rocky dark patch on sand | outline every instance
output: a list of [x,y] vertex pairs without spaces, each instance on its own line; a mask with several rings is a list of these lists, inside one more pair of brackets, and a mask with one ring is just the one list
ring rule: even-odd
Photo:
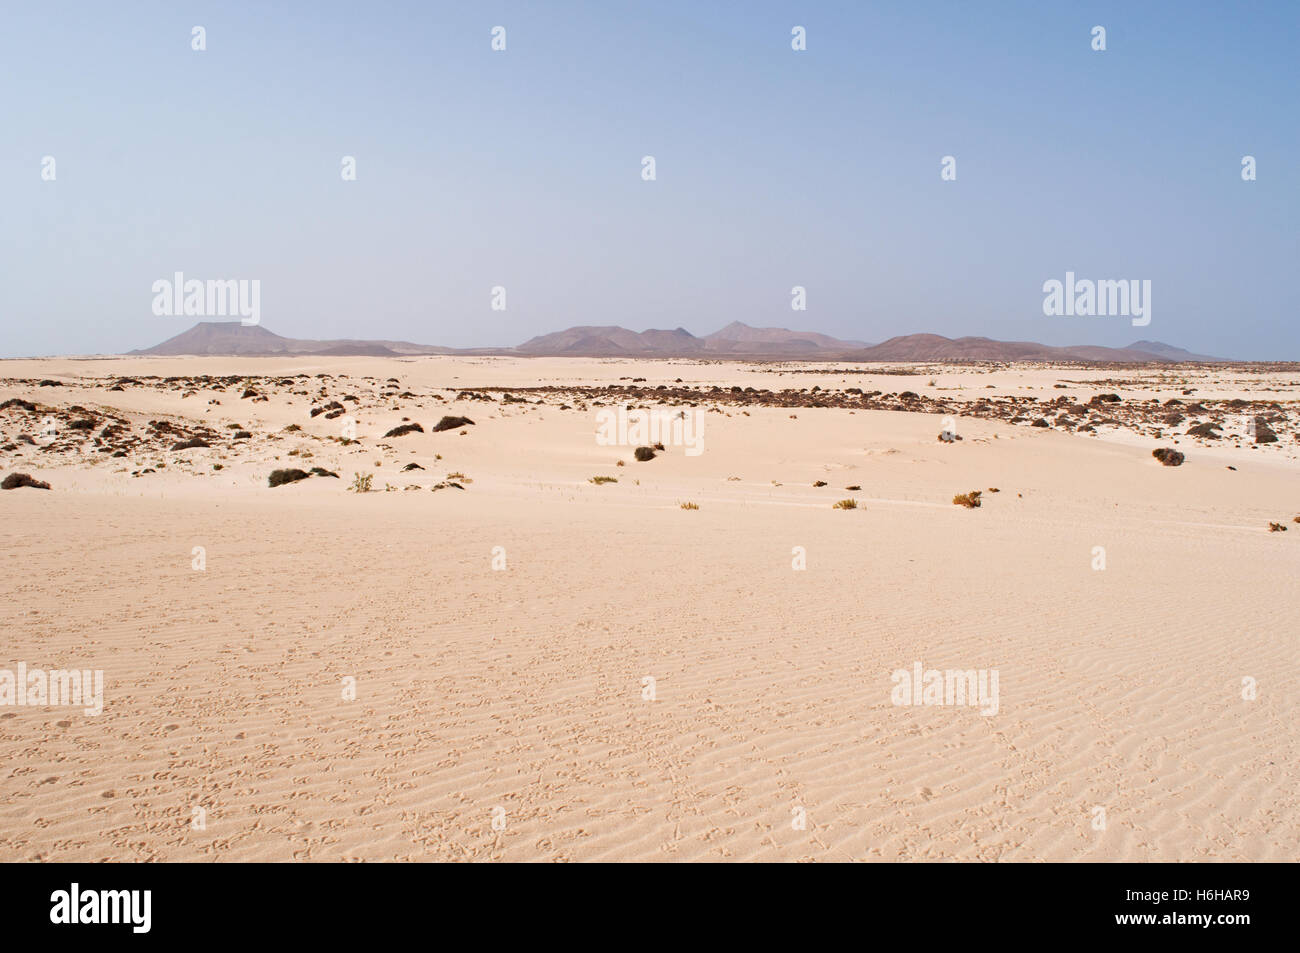
[[474,421],[466,417],[458,416],[445,416],[432,428],[434,433],[457,429],[464,427],[474,425]]
[[291,468],[273,470],[268,479],[268,483],[270,487],[274,488],[282,485],[307,479],[312,475],[308,472],[300,469]]
[[[1157,398],[1125,399],[1112,391],[1096,394],[1085,403],[1064,394],[1047,400],[1027,394],[985,395],[963,399],[945,395],[927,396],[906,390],[896,394],[851,387],[839,390],[799,388],[775,390],[751,387],[710,385],[640,386],[632,384],[609,384],[601,386],[542,385],[529,387],[495,387],[487,389],[504,395],[528,395],[562,406],[628,406],[631,410],[656,406],[700,407],[713,411],[759,407],[786,408],[832,408],[871,411],[899,411],[1003,421],[1015,425],[1095,435],[1109,428],[1157,438],[1168,431],[1170,411]],[[1191,437],[1207,440],[1219,439],[1225,417],[1248,409],[1260,414],[1270,410],[1278,414],[1278,421],[1269,421],[1272,431],[1288,424],[1292,440],[1300,441],[1300,406],[1283,407],[1274,401],[1202,401],[1184,406],[1176,405]],[[1143,385],[1144,381],[1107,381],[1098,383]]]
[[1158,460],[1166,467],[1176,467],[1181,465],[1184,461],[1185,457],[1182,452],[1169,448],[1158,448],[1152,451],[1152,456]]
[[336,401],[331,401],[321,406],[313,407],[309,410],[309,415],[313,418],[322,414],[327,414],[327,419],[330,419],[329,415],[335,412],[341,413],[346,409],[343,404]]
[[399,437],[411,433],[424,433],[423,427],[417,423],[409,423],[400,425],[389,430],[383,436],[384,438]]
[[0,489],[9,490],[25,487],[47,490],[51,489],[49,483],[37,480],[25,473],[10,473],[0,484]]

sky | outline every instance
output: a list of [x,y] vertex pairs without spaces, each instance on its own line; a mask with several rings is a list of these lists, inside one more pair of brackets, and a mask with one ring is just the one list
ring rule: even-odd
[[[154,282],[182,271],[186,278],[259,280],[261,326],[290,337],[395,339],[454,346],[502,346],[582,323],[711,332],[735,320],[875,342],[908,332],[1119,346],[1144,338],[1242,360],[1300,360],[1300,106],[1300,2],[689,2],[149,3],[3,3],[0,14],[0,357],[116,352],[150,346],[190,327],[198,318],[154,314]],[[1044,282],[1076,278],[1151,281],[1150,325],[1136,328],[1125,315],[1044,315]],[[806,288],[806,310],[791,309],[793,287]],[[1242,158],[1255,157],[1256,179],[1242,180]],[[806,50],[792,50],[793,27],[805,28]],[[355,157],[356,180],[343,179],[343,156]],[[955,180],[941,177],[944,156],[955,158]],[[1093,27],[1105,27],[1105,51],[1094,50]],[[492,49],[495,26],[505,27],[505,50]],[[643,156],[654,156],[655,179],[643,178]],[[193,50],[193,27],[202,26],[206,49]],[[492,309],[495,287],[505,288],[505,310]]]

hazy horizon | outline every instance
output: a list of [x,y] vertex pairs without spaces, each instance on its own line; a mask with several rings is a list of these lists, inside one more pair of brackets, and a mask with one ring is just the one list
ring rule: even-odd
[[[1296,286],[1299,134],[1294,121],[1300,7],[1244,8],[1215,3],[1093,4],[1079,10],[1010,2],[990,11],[948,2],[869,10],[850,3],[754,4],[731,11],[669,1],[644,10],[577,2],[550,7],[324,3],[300,13],[244,4],[184,11],[157,2],[107,9],[84,3],[9,12],[0,51],[15,77],[2,94],[10,142],[0,157],[6,212],[0,236],[10,298],[0,357],[124,352],[152,346],[210,317],[155,315],[153,282],[173,276],[260,281],[260,325],[286,337],[384,339],[459,347],[507,347],[579,324],[714,332],[734,320],[875,343],[910,333],[1120,347],[1145,339],[1234,360],[1300,360]],[[1150,320],[1044,315],[1044,281],[1081,278],[1151,282]],[[806,288],[807,311],[791,310],[793,287]],[[955,156],[956,180],[941,179],[943,157]],[[1242,157],[1254,157],[1258,178],[1242,180]],[[1095,25],[1106,27],[1106,50],[1091,49]],[[806,50],[792,50],[793,27],[806,28]],[[494,26],[506,28],[506,50],[492,50]],[[506,310],[492,310],[493,288],[506,288]],[[656,179],[642,179],[642,157],[654,156]],[[355,157],[356,180],[342,179],[343,157]],[[192,49],[193,27],[204,27],[205,50]]]
[[[137,351],[143,351],[194,330],[204,324],[223,324],[244,327],[238,320],[212,319],[199,319],[175,334],[149,345],[120,352],[75,353],[69,352],[58,354],[12,356],[0,357],[0,360],[23,360],[56,357],[84,357],[91,358],[125,356]],[[344,335],[337,338],[321,339],[303,338],[292,335],[285,335],[260,323],[252,326],[258,331],[268,332],[279,337],[292,340],[353,340],[361,342],[397,342],[425,346],[452,347],[441,342],[403,339],[382,336],[368,337],[353,335]],[[645,331],[684,331],[698,339],[703,339],[736,323],[743,324],[754,330],[774,330],[773,326],[754,326],[737,320],[706,331],[698,329],[681,327],[667,328],[624,329],[640,332]],[[456,346],[466,350],[504,350],[516,348],[533,340],[529,339],[506,345],[472,345]],[[1176,343],[1150,338],[1136,337],[1126,343],[1114,346],[1125,348],[1144,343],[1179,347]],[[859,344],[864,347],[869,348],[906,335],[895,335],[879,341],[858,342],[840,339],[846,345]],[[710,353],[709,360],[742,359],[726,352]],[[969,335],[943,335],[951,339],[972,338],[988,338],[984,335],[973,334]],[[617,325],[590,325],[555,329],[556,333],[571,330],[575,327],[621,327]],[[817,335],[815,329],[781,328],[796,333],[806,330]],[[1089,346],[1091,342],[1081,341],[1059,346]],[[813,361],[822,360],[825,355],[809,355],[807,359]],[[755,345],[755,351],[763,351],[762,345]],[[1201,355],[1219,359],[1221,355]],[[916,335],[923,335],[931,332],[915,332]],[[637,358],[638,354],[629,354],[629,358]],[[257,354],[242,354],[243,358]],[[552,332],[542,332],[544,337]],[[1026,343],[1022,342],[1002,342],[1007,343]]]

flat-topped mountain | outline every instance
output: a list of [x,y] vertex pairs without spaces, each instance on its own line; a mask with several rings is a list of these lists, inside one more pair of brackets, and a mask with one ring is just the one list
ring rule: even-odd
[[341,339],[327,340],[294,339],[278,335],[258,325],[246,326],[239,322],[211,322],[205,321],[155,346],[130,352],[134,355],[212,355],[217,356],[332,355],[387,356],[418,354],[453,354],[456,349],[405,342]]

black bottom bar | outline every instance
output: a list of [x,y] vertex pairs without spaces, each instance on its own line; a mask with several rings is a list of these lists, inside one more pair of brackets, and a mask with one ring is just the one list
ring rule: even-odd
[[893,935],[903,942],[1073,941],[1098,937],[1133,938],[1134,942],[1231,944],[1292,934],[1297,919],[1290,899],[1294,870],[1284,865],[862,865],[852,870],[814,871],[803,868],[748,870],[581,870],[546,874],[475,870],[429,865],[8,865],[0,866],[0,908],[6,941],[111,938],[127,942],[241,939],[339,942],[409,934],[454,942],[466,932],[496,941],[513,930],[534,941],[656,936],[675,945],[734,941],[752,934],[805,933],[805,944],[828,945],[832,935],[846,929],[859,938]]

